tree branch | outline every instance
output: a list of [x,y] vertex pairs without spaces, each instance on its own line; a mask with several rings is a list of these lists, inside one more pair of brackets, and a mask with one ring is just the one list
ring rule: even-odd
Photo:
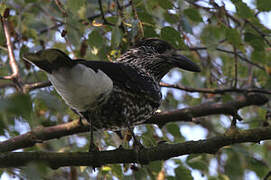
[[237,131],[233,133],[204,140],[194,141],[189,141],[182,143],[172,144],[162,143],[155,147],[145,148],[138,152],[138,151],[130,149],[119,149],[106,151],[94,152],[68,152],[64,153],[46,152],[20,152],[0,153],[0,168],[17,167],[24,166],[32,162],[43,162],[54,169],[65,166],[99,166],[107,164],[128,163],[141,163],[145,164],[151,161],[162,160],[166,160],[170,158],[188,154],[208,153],[213,154],[217,152],[220,148],[237,143],[252,142],[258,143],[263,140],[271,139],[271,127],[264,127],[262,128],[257,128],[249,130]]
[[202,93],[219,94],[223,94],[232,92],[237,93],[258,93],[267,94],[271,94],[271,91],[266,89],[254,88],[226,88],[222,89],[204,88],[195,88],[187,87],[177,84],[170,84],[161,82],[160,85],[162,87],[173,88],[181,90],[192,93]]
[[[192,119],[194,118],[211,115],[224,114],[239,117],[237,114],[238,109],[248,106],[255,105],[261,105],[265,104],[268,100],[264,95],[260,94],[247,94],[249,95],[240,97],[235,100],[225,103],[207,103],[192,107],[173,111],[168,111],[157,114],[150,119],[144,122],[143,124],[156,124],[160,126],[160,127],[170,122],[182,121],[189,122],[197,122]],[[0,152],[5,152],[12,151],[18,149],[25,148],[33,146],[38,143],[52,139],[83,132],[89,131],[89,126],[86,121],[83,121],[84,125],[82,126],[77,119],[76,121],[71,122],[49,127],[37,128],[25,134],[20,135],[2,142],[0,142]]]
[[21,85],[19,73],[19,69],[17,63],[15,59],[14,52],[13,44],[12,44],[10,32],[9,27],[8,17],[9,15],[9,9],[7,8],[4,13],[5,15],[6,13],[5,17],[2,17],[0,14],[0,17],[4,32],[6,38],[6,42],[8,51],[9,60],[9,64],[11,68],[12,72],[12,74],[7,76],[1,77],[1,79],[9,80],[13,80],[13,81],[16,85],[16,86],[20,91],[22,90]]
[[24,92],[28,92],[33,90],[46,87],[51,86],[51,82],[47,81],[43,81],[45,82],[38,82],[34,83],[24,84],[23,88]]
[[156,124],[160,126],[162,126],[170,122],[182,121],[193,122],[193,118],[201,117],[211,115],[217,115],[222,114],[227,115],[231,115],[235,117],[238,117],[239,120],[241,120],[239,115],[237,114],[238,110],[244,107],[253,105],[257,105],[259,106],[264,104],[268,102],[268,100],[264,95],[251,93],[246,96],[242,96],[238,98],[235,100],[225,103],[211,103],[213,102],[206,103],[196,106],[182,109],[173,111],[163,112],[160,113],[146,121],[143,123],[150,124]]

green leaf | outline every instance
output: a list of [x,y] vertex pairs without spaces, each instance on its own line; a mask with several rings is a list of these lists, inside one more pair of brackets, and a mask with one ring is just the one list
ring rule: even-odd
[[263,51],[264,50],[264,46],[265,44],[263,38],[258,35],[250,32],[246,32],[244,35],[244,40],[250,44],[255,50]]
[[3,28],[4,27],[0,26],[0,45],[3,46],[4,46],[6,40],[5,37],[4,33]]
[[145,11],[138,11],[137,14],[138,12],[138,16],[141,21],[149,24],[155,25],[155,23],[152,16],[150,15],[152,14],[150,14]]
[[269,0],[257,0],[256,2],[257,8],[258,10],[263,11],[270,11],[271,9],[271,1]]
[[41,109],[45,104],[46,108],[50,108],[52,110],[59,111],[63,111],[63,106],[61,105],[65,102],[62,103],[59,98],[53,95],[52,95],[46,91],[39,91],[35,96],[36,99],[40,101],[38,101],[36,102],[38,107],[39,108]]
[[68,16],[67,21],[67,33],[66,35],[68,39],[74,46],[79,47],[80,43],[80,41],[82,34],[80,31],[80,27],[82,27],[77,18],[75,18],[71,15],[72,16]]
[[244,168],[242,165],[242,159],[241,159],[243,155],[242,154],[242,153],[235,152],[234,150],[230,149],[228,150],[231,152],[227,153],[227,155],[228,157],[224,167],[225,169],[225,174],[227,174],[230,178],[231,179],[241,179],[241,178],[243,175],[245,169]]
[[183,45],[183,42],[181,37],[180,32],[177,31],[173,28],[168,26],[161,29],[161,38],[166,41],[170,42],[175,48],[177,48]]
[[157,173],[157,174],[161,171],[163,163],[162,165],[162,161],[152,161],[154,162],[150,162],[149,166],[148,164],[148,169],[149,167],[151,171]]
[[16,95],[12,95],[6,99],[4,99],[0,100],[0,111],[8,113],[12,115],[21,116],[27,119],[29,118],[32,111],[32,102],[30,96],[25,94],[14,94]]
[[186,160],[186,162],[191,168],[200,170],[204,172],[208,172],[208,162],[207,162],[205,158],[204,160],[204,155],[192,154],[191,155],[190,154]]
[[164,9],[169,10],[167,9],[172,9],[173,7],[173,5],[171,1],[169,0],[157,0],[158,4]]
[[90,47],[92,47],[101,48],[105,43],[105,41],[103,37],[98,31],[99,30],[94,30],[89,34],[88,39],[88,40]]
[[120,164],[113,164],[112,167],[112,171],[113,175],[119,178],[120,179],[124,178],[123,177],[123,175],[122,168]]
[[184,10],[184,14],[191,20],[195,22],[202,22],[202,18],[198,10],[194,8],[189,8]]
[[243,2],[238,0],[238,2],[237,0],[234,4],[236,5],[237,14],[242,18],[249,18],[254,16],[252,10],[248,7],[246,3]]
[[188,33],[193,34],[192,28],[187,18],[183,16],[182,18],[181,16],[181,25],[183,29],[183,31]]
[[177,168],[175,170],[176,179],[185,180],[193,180],[193,176],[192,178],[191,172],[188,168],[184,167],[181,163],[180,166]]
[[173,24],[179,22],[179,16],[175,14],[173,14],[167,11],[166,10],[163,14],[165,20],[168,22]]
[[248,168],[256,173],[258,177],[259,176],[262,179],[268,172],[268,168],[267,164],[263,161],[257,159],[253,157],[248,157],[247,155],[246,159],[248,162]]
[[144,34],[145,37],[159,37],[159,36],[156,32],[154,27],[152,26],[143,26]]
[[86,0],[68,0],[67,3],[67,8],[75,14],[77,14],[77,13],[80,9],[81,7],[85,6],[86,2]]
[[122,33],[120,29],[118,27],[114,27],[112,31],[111,38],[111,46],[115,48],[118,47],[122,39]]
[[32,23],[28,24],[28,28],[32,28],[39,32],[40,31],[47,28],[48,27],[47,24],[43,23],[45,22],[37,21],[33,21]]
[[203,43],[208,47],[212,48],[216,48],[217,46],[217,45],[222,38],[223,40],[224,33],[222,32],[224,32],[223,28],[217,26],[209,25],[210,26],[206,26],[203,30],[201,34],[201,38]]
[[237,47],[240,47],[241,41],[241,36],[238,30],[229,28],[227,28],[226,31],[225,36],[226,34],[226,38],[229,42],[230,43]]
[[182,137],[181,132],[180,134],[180,129],[178,125],[174,123],[171,123],[166,125],[167,131],[175,137]]

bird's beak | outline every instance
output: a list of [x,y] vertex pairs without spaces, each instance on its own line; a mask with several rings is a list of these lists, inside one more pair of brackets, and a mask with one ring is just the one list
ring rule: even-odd
[[167,56],[166,58],[169,62],[173,63],[173,65],[182,69],[189,71],[195,72],[199,72],[201,71],[199,66],[186,57],[182,55],[174,53],[174,54]]

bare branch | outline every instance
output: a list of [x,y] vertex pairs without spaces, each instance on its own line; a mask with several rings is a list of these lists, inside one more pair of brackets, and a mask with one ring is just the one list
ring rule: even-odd
[[34,83],[24,84],[23,89],[24,92],[28,92],[36,89],[47,87],[51,85],[51,82],[47,81],[43,82],[38,82]]
[[9,64],[11,68],[12,72],[12,74],[8,76],[1,77],[1,79],[9,80],[13,80],[17,86],[18,89],[21,90],[22,90],[21,85],[19,73],[19,69],[17,63],[15,59],[14,52],[13,43],[12,45],[11,37],[10,33],[9,26],[8,18],[7,18],[0,16],[1,21],[4,31],[4,33],[6,38],[6,42],[8,51],[9,59]]
[[213,137],[205,140],[193,141],[189,141],[182,143],[173,144],[161,143],[154,147],[149,148],[145,148],[139,151],[131,149],[119,149],[106,151],[94,152],[66,152],[62,153],[54,152],[21,152],[1,153],[0,158],[0,168],[17,167],[24,166],[31,162],[42,162],[55,169],[60,167],[69,166],[99,166],[107,164],[132,163],[139,163],[146,164],[151,161],[162,160],[166,160],[170,158],[188,154],[195,154],[204,153],[215,154],[220,148],[234,144],[248,142],[257,143],[263,140],[271,139],[271,127],[265,127],[261,128],[255,128],[255,129],[239,131],[221,136]]
[[[156,124],[160,126],[160,127],[170,122],[184,121],[189,122],[197,122],[193,120],[194,118],[211,115],[223,114],[235,116],[237,117],[239,115],[237,113],[238,109],[248,106],[255,105],[261,105],[265,104],[268,100],[264,95],[258,94],[249,94],[248,96],[244,96],[240,97],[233,101],[226,103],[207,103],[192,107],[178,110],[159,113],[152,118],[141,124]],[[0,142],[0,152],[6,152],[14,150],[33,146],[38,143],[52,139],[83,132],[89,131],[89,126],[85,120],[83,127],[77,120],[71,122],[50,127],[40,128],[35,129],[25,134],[17,136],[6,141]]]
[[238,80],[238,56],[237,58],[238,55],[236,47],[234,45],[233,49],[234,49],[233,53],[234,51],[234,72],[235,70],[234,75],[234,83],[233,87],[236,88],[237,88]]

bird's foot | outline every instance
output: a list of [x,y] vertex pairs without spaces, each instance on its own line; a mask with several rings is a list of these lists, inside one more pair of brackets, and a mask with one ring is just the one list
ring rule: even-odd
[[145,148],[139,141],[136,143],[134,143],[135,150],[136,154],[136,158],[137,162],[141,165],[145,165],[149,164],[148,156],[146,156],[145,151],[144,152]]
[[144,165],[149,164],[149,160],[148,160],[147,156],[144,155],[144,151],[145,147],[143,145],[135,135],[133,132],[131,132],[134,140],[134,144],[133,145],[135,149],[137,162],[141,165]]
[[88,151],[89,153],[93,153],[93,157],[94,157],[96,158],[93,158],[93,165],[91,167],[94,172],[96,171],[96,168],[100,168],[101,166],[96,160],[100,159],[96,157],[99,157],[98,156],[97,152],[98,153],[100,152],[98,147],[93,143],[90,143],[89,149]]
[[134,147],[138,152],[144,149],[145,148],[135,136],[133,137],[134,139]]
[[92,141],[89,146],[89,148],[88,152],[99,152],[99,149]]

